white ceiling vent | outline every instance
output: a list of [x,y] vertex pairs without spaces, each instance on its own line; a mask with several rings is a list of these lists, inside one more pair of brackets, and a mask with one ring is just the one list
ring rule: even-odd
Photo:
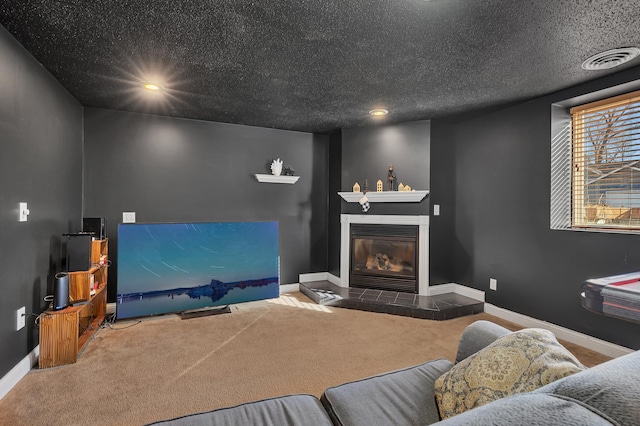
[[615,67],[632,60],[640,54],[640,49],[633,47],[622,48],[614,49],[599,53],[589,58],[582,63],[582,68],[586,70],[603,70]]

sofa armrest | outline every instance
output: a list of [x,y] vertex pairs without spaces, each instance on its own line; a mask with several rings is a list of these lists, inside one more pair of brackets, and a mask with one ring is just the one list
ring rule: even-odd
[[501,326],[486,320],[479,320],[466,327],[460,339],[455,362],[457,363],[470,356],[492,343],[501,336],[511,333],[511,331]]
[[632,353],[608,361],[575,374],[570,375],[533,391],[532,394],[547,394],[559,398],[572,401],[610,420],[612,424],[627,425],[640,425],[640,350]]
[[571,425],[608,426],[620,425],[624,423],[613,423],[600,415],[571,400],[566,400],[550,395],[530,393],[523,393],[509,396],[475,408],[442,421],[437,425],[448,426],[487,425],[498,426],[528,425],[545,426]]

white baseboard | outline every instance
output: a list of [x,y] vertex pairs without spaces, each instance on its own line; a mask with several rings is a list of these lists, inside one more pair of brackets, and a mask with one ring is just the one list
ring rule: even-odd
[[484,312],[528,328],[541,328],[546,329],[554,333],[557,338],[576,344],[610,357],[614,358],[634,352],[634,350],[583,334],[573,330],[569,329],[544,321],[533,318],[486,303],[484,304]]
[[319,281],[328,280],[327,275],[328,277],[328,272],[318,272],[320,273],[315,273],[299,274],[299,282],[301,283],[306,282]]
[[293,284],[286,284],[280,285],[279,290],[280,294],[282,294],[294,292],[298,292],[299,290],[299,286],[298,282]]
[[38,361],[39,353],[39,344],[0,380],[0,399],[4,398],[5,395],[28,373],[32,367]]
[[338,286],[342,286],[342,283],[341,278],[330,273],[327,273],[327,280],[331,282],[333,284]]
[[429,296],[433,296],[438,295],[449,293],[454,293],[462,295],[483,302],[485,301],[485,294],[483,291],[475,289],[461,285],[453,283],[444,284],[436,285],[429,286]]
[[299,274],[299,281],[300,283],[316,281],[328,281],[337,286],[342,286],[340,277],[338,277],[328,272],[321,272],[317,273]]

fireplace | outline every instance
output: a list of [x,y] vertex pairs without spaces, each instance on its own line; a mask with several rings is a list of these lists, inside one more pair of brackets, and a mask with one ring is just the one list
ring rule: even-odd
[[355,224],[351,226],[350,263],[350,286],[357,287],[414,293],[418,292],[417,282],[418,250],[418,226],[410,225],[371,225]]
[[428,274],[429,243],[428,238],[429,217],[421,215],[412,216],[396,215],[358,215],[342,214],[341,222],[340,287],[357,287],[396,291],[429,295]]

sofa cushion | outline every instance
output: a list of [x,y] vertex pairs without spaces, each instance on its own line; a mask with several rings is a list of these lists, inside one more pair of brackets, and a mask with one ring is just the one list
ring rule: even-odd
[[482,350],[460,362],[435,382],[435,394],[441,418],[445,419],[468,410],[516,393],[527,392],[579,371],[585,368],[568,350],[558,343],[553,333],[542,329],[525,329],[501,337]]
[[321,398],[322,402],[336,425],[350,426],[395,425],[425,425],[437,422],[439,418],[434,396],[434,381],[453,365],[449,360],[440,359],[412,367],[387,373],[327,389]]
[[252,425],[257,426],[316,425],[332,426],[331,420],[316,397],[309,395],[291,395],[248,403],[233,407],[195,414],[152,424],[157,425],[190,425],[241,426]]

